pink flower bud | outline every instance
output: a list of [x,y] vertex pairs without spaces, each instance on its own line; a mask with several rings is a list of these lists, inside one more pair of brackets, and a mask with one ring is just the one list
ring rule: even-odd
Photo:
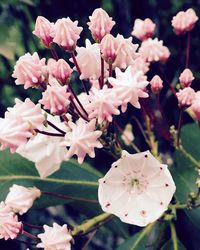
[[186,68],[181,74],[179,78],[180,83],[182,88],[189,87],[194,79],[192,71],[190,69]]
[[143,41],[147,39],[148,38],[152,37],[154,33],[156,25],[150,20],[152,19],[146,18],[145,20],[137,19],[135,21],[132,33],[131,34],[136,37],[140,40]]
[[52,63],[50,63],[49,70],[53,77],[55,77],[58,81],[64,85],[67,83],[73,71],[70,67],[68,63],[65,60],[61,59],[57,60],[59,61],[55,61]]
[[166,63],[169,57],[170,57],[170,53],[169,49],[165,46],[163,46],[162,51],[162,56],[161,54],[160,59],[161,63]]
[[46,90],[45,91],[42,95],[43,95],[42,99],[39,101],[42,105],[43,104],[45,109],[49,109],[53,114],[60,115],[67,112],[67,109],[70,103],[69,99],[70,93],[67,93],[66,90],[66,86],[61,86],[55,79],[51,79],[50,81],[50,85],[48,85]]
[[67,18],[58,19],[55,24],[55,28],[53,32],[50,34],[53,38],[53,42],[58,44],[59,46],[63,47],[63,49],[68,51],[72,51],[76,48],[77,42],[77,41],[80,37],[80,34],[83,29],[82,27],[78,27],[78,21],[74,21],[74,23],[69,17]]
[[200,91],[199,91],[195,93],[195,97],[191,107],[192,111],[193,111],[198,122],[200,122]]
[[37,87],[45,81],[47,77],[47,70],[45,65],[45,61],[46,59],[44,58],[40,60],[39,56],[38,55],[36,51],[32,56],[29,52],[19,58],[14,68],[14,73],[13,71],[12,77],[16,78],[15,82],[17,86],[18,85],[24,85],[25,90],[26,89],[30,87]]
[[107,34],[110,33],[111,30],[115,23],[112,19],[107,13],[106,11],[105,11],[101,8],[97,8],[97,10],[96,8],[90,17],[89,16],[90,22],[87,23],[92,34],[93,39],[98,43],[101,42],[102,38]]
[[102,55],[102,56],[107,63],[111,64],[115,61],[116,57],[116,53],[118,45],[117,44],[116,38],[115,38],[110,34],[106,34],[108,35],[105,35],[103,39],[102,39],[100,44],[100,48]]
[[181,88],[178,93],[176,93],[178,100],[179,105],[184,108],[186,108],[192,105],[193,101],[195,97],[195,92],[191,87],[187,87],[181,90]]
[[155,75],[150,82],[152,92],[155,93],[159,93],[163,87],[163,82],[161,78],[157,75]]
[[50,35],[54,28],[54,23],[49,22],[46,18],[42,16],[38,16],[36,20],[35,27],[35,31],[34,29],[33,34],[40,38],[42,42],[46,47],[50,47],[52,42],[53,42],[53,38]]
[[6,240],[11,239],[15,239],[20,233],[22,229],[22,223],[18,221],[18,217],[11,211],[10,207],[9,207],[3,202],[1,202],[0,205],[0,239],[4,238]]

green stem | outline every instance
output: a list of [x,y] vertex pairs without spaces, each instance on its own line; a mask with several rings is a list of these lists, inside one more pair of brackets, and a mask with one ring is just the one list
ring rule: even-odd
[[183,148],[183,147],[182,145],[179,149],[180,152],[193,163],[196,167],[200,169],[200,162],[198,161],[190,154]]
[[173,248],[174,250],[178,250],[178,244],[176,230],[173,222],[171,220],[170,223],[170,227],[172,240],[173,244]]
[[181,129],[183,117],[183,109],[181,108],[179,119],[178,124],[177,140],[177,145],[176,145],[178,149],[180,146],[180,141]]
[[90,231],[91,228],[105,221],[111,216],[113,215],[107,213],[103,213],[103,214],[97,216],[93,218],[88,220],[84,223],[75,227],[74,228],[72,232],[72,235],[76,235],[82,233],[80,234],[85,234]]

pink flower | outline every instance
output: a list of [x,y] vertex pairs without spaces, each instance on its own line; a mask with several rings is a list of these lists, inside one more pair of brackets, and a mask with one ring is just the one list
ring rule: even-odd
[[200,122],[200,91],[199,91],[195,93],[195,97],[191,106],[191,110],[194,112],[195,116],[196,119],[198,119],[196,120]]
[[125,145],[129,146],[132,142],[134,140],[134,136],[132,130],[132,126],[131,124],[127,124],[125,127],[125,128],[121,136],[122,139],[125,144]]
[[112,18],[108,16],[107,12],[105,11],[101,8],[97,8],[97,10],[96,8],[90,17],[89,15],[90,22],[87,23],[92,34],[94,40],[98,43],[100,42],[105,35],[110,33],[111,30],[115,23],[116,22],[112,21]]
[[162,164],[148,151],[135,154],[130,154],[126,151],[122,151],[122,155],[120,159],[112,164],[111,168],[104,177],[99,180],[98,198],[103,211],[113,214],[119,217],[123,222],[139,226],[144,226],[155,221],[166,211],[176,189],[174,182],[168,169],[167,165]]
[[104,89],[97,89],[93,87],[90,92],[89,97],[89,104],[86,108],[89,114],[89,119],[96,118],[98,119],[98,123],[101,123],[106,120],[109,122],[111,122],[113,118],[112,116],[115,115],[119,115],[120,113],[118,107],[121,103],[121,102],[118,98],[117,94],[112,90],[114,89],[108,88],[105,84],[103,88]]
[[40,190],[34,187],[35,188],[28,188],[18,185],[14,184],[11,188],[10,186],[10,191],[7,196],[5,200],[5,204],[11,208],[15,213],[19,213],[21,215],[25,213],[32,207],[34,200],[41,196],[41,194]]
[[12,77],[16,78],[15,82],[17,86],[18,85],[24,85],[25,90],[26,89],[30,87],[38,87],[43,83],[44,83],[47,77],[47,70],[45,65],[45,61],[46,59],[44,58],[40,60],[40,59],[38,55],[36,51],[32,56],[29,52],[19,58],[14,68],[14,73],[13,71]]
[[162,54],[160,58],[160,62],[165,64],[170,56],[170,52],[168,48],[165,46],[163,46],[162,50]]
[[4,239],[3,238],[6,240],[11,239],[15,239],[20,233],[22,229],[22,223],[18,221],[18,218],[11,210],[4,202],[1,202],[0,205],[0,239]]
[[195,92],[191,87],[187,87],[181,90],[181,88],[178,93],[176,93],[178,100],[179,105],[184,108],[191,106],[194,100],[195,96]]
[[184,34],[184,33],[192,30],[194,26],[198,19],[198,18],[195,12],[192,8],[191,8],[184,12],[185,11],[182,11],[178,12],[173,18],[171,22],[174,29],[174,31],[177,35],[181,35]]
[[53,42],[53,38],[50,35],[54,28],[54,23],[49,22],[46,18],[42,16],[38,16],[36,20],[35,27],[35,31],[34,29],[33,34],[40,38],[42,42],[46,47],[50,47],[52,42]]
[[111,64],[115,61],[117,54],[116,55],[118,45],[115,37],[114,37],[110,34],[106,34],[102,40],[101,39],[100,47],[103,59],[109,64]]
[[152,92],[155,93],[159,93],[163,87],[163,82],[161,78],[157,75],[155,75],[150,82]]
[[53,227],[50,227],[46,225],[44,225],[44,228],[45,232],[41,234],[37,235],[39,236],[37,237],[41,239],[41,243],[37,244],[38,249],[39,248],[43,248],[45,250],[71,250],[71,245],[70,241],[72,240],[72,236],[71,236],[66,224],[65,224],[62,226],[58,225],[57,223],[53,223]]
[[189,87],[190,87],[191,84],[194,79],[194,77],[192,71],[190,69],[186,68],[181,74],[179,78],[180,83],[182,88]]
[[63,47],[64,50],[71,51],[75,50],[77,44],[77,40],[80,38],[80,34],[83,29],[82,27],[78,27],[78,21],[74,21],[74,22],[68,17],[69,18],[65,18],[59,19],[56,21],[54,31],[50,34],[53,38],[53,42],[58,44],[59,46]]
[[135,21],[132,33],[131,34],[136,37],[140,40],[143,41],[147,39],[148,38],[152,37],[154,33],[156,25],[150,20],[152,19],[146,18],[145,20],[137,19]]
[[73,71],[70,67],[68,63],[65,60],[61,59],[57,60],[59,61],[50,61],[49,66],[48,64],[49,68],[50,74],[58,80],[61,84],[66,85],[69,80]]
[[51,79],[49,83],[51,85],[48,85],[46,90],[42,93],[42,98],[39,102],[44,105],[44,109],[46,109],[50,110],[52,114],[61,115],[67,112],[68,107],[70,103],[69,99],[70,95],[70,93],[66,92],[66,86],[62,86],[55,80],[57,79]]
[[[153,39],[149,38],[147,40],[143,41],[140,48],[139,47],[139,52],[142,57],[147,61],[150,62],[159,61],[161,60],[162,62],[165,58],[166,61],[166,48],[167,47],[163,46],[163,41],[159,41],[158,38]],[[167,57],[169,57],[169,50],[167,53]]]
[[116,42],[118,45],[117,51],[116,52],[117,56],[114,62],[113,67],[118,67],[122,69],[124,69],[128,67],[130,65],[134,63],[134,58],[135,60],[138,55],[136,52],[138,45],[132,43],[132,38],[130,37],[126,39],[121,35],[118,34],[116,38]]
[[149,67],[150,63],[146,61],[145,60],[142,56],[140,56],[136,58],[131,65],[133,73],[134,72],[141,71],[145,74],[149,71]]
[[41,105],[40,104],[36,104],[36,105],[28,98],[26,98],[24,102],[16,98],[14,107],[6,109],[9,110],[5,113],[5,117],[9,119],[15,119],[19,120],[19,123],[25,123],[27,127],[29,124],[29,128],[30,130],[35,129],[41,129],[43,126],[43,122],[45,121],[45,117],[42,113]]
[[133,71],[131,66],[129,66],[124,73],[120,69],[116,68],[115,73],[116,71],[116,78],[110,77],[109,76],[108,80],[111,84],[113,87],[113,91],[115,91],[117,95],[118,100],[122,101],[122,112],[125,112],[127,108],[127,104],[130,103],[136,108],[140,108],[139,97],[145,98],[148,97],[148,94],[142,90],[148,85],[148,80],[147,82],[146,77],[141,70],[136,72]]
[[71,127],[71,131],[66,133],[65,138],[64,145],[65,145],[70,148],[69,149],[67,156],[69,158],[74,155],[77,155],[79,164],[81,164],[83,161],[87,153],[90,157],[94,158],[95,157],[95,153],[94,148],[102,148],[102,145],[98,140],[102,133],[101,131],[96,130],[95,126],[96,122],[95,119],[94,119],[87,123],[83,119],[79,118],[81,119],[77,120],[76,124],[72,122],[68,122],[69,126]]

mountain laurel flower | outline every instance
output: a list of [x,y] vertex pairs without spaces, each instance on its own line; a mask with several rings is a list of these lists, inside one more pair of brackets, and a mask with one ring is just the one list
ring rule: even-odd
[[47,70],[47,68],[45,64],[46,59],[44,58],[40,60],[39,56],[38,56],[37,52],[34,52],[32,56],[29,52],[19,58],[14,67],[14,71],[12,75],[12,77],[16,78],[15,82],[17,86],[18,85],[24,85],[25,90],[26,89],[31,87],[36,88],[40,86],[41,84],[45,82],[48,75]]
[[[139,54],[148,62],[156,62],[161,60],[162,62],[165,58],[166,61],[166,54],[165,56],[166,51],[166,47],[164,46],[163,45],[163,41],[159,41],[158,38],[153,39],[151,38],[146,39],[148,40],[143,41],[139,49]],[[168,55],[167,55],[168,57],[170,56]]]
[[185,11],[181,11],[176,14],[177,15],[173,17],[171,22],[174,29],[174,31],[177,35],[181,35],[192,30],[193,29],[195,24],[198,20],[199,19],[196,14],[194,10],[191,8]]
[[154,33],[156,25],[152,21],[151,19],[147,18],[145,20],[137,19],[135,21],[132,33],[131,34],[137,38],[142,41],[146,40],[148,38],[152,37]]
[[86,108],[89,114],[89,119],[96,118],[97,118],[98,122],[98,123],[102,123],[104,121],[112,122],[113,117],[111,116],[113,115],[117,115],[121,114],[118,108],[121,104],[121,102],[118,98],[117,94],[114,92],[112,88],[108,88],[105,84],[101,90],[97,89],[93,87],[90,91],[89,96],[89,101],[90,103]]
[[109,83],[113,86],[112,90],[116,92],[118,100],[122,101],[121,108],[122,108],[122,112],[125,112],[127,108],[127,104],[130,103],[136,108],[140,108],[139,97],[143,98],[147,98],[148,94],[142,90],[149,84],[149,83],[146,76],[144,75],[142,71],[133,72],[132,67],[131,65],[123,72],[118,68],[117,67],[115,71],[116,73],[116,78],[110,77],[108,79]]
[[138,55],[138,53],[136,53],[137,47],[138,49],[138,44],[133,44],[132,41],[132,37],[130,37],[126,39],[123,36],[123,35],[118,34],[116,38],[116,42],[118,45],[116,53],[117,56],[113,64],[113,66],[114,68],[119,67],[117,68],[125,69],[130,65],[134,63],[134,59],[136,59]]
[[195,116],[195,117],[199,123],[200,121],[200,91],[198,91],[195,93],[195,97],[191,106],[191,110],[194,112]]
[[41,196],[41,191],[38,189],[34,187],[32,188],[26,188],[26,187],[14,184],[11,188],[10,186],[10,191],[7,196],[5,200],[5,204],[10,207],[13,211],[13,212],[18,213],[21,215],[22,215],[28,211],[32,206],[34,201]]
[[46,89],[42,94],[42,98],[39,102],[44,105],[44,109],[46,109],[50,110],[52,114],[59,115],[61,115],[67,112],[68,107],[70,103],[69,99],[70,95],[70,93],[66,92],[66,84],[65,86],[61,86],[56,80],[57,79],[51,79],[50,81],[50,85],[48,85]]
[[193,79],[194,81],[194,77],[192,71],[190,69],[186,68],[181,74],[179,78],[180,83],[182,88],[189,87],[190,87],[190,84],[191,86]]
[[69,65],[65,60],[61,59],[60,59],[57,61],[54,60],[50,62],[48,66],[49,66],[49,71],[51,75],[55,78],[63,85],[67,84],[70,78],[73,71]]
[[78,27],[78,21],[74,21],[74,23],[69,17],[67,18],[58,19],[55,24],[55,27],[51,34],[50,34],[53,38],[53,42],[57,44],[63,48],[65,50],[70,51],[70,52],[75,50],[77,43],[77,41],[80,37],[80,33],[81,33],[83,29],[82,27]]
[[133,61],[133,63],[131,65],[133,73],[134,72],[141,71],[145,74],[149,71],[149,69],[150,63],[146,61],[143,57],[139,56]]
[[178,97],[178,102],[180,106],[180,107],[185,108],[186,108],[192,105],[193,102],[195,97],[195,92],[191,87],[187,87],[183,89],[180,89],[178,93],[176,93],[177,99]]
[[28,98],[26,98],[24,102],[16,98],[15,101],[16,104],[11,108],[6,109],[9,110],[5,113],[5,117],[11,119],[17,119],[21,121],[21,123],[25,123],[29,125],[30,129],[30,130],[35,129],[41,129],[45,120],[45,117],[41,108],[41,106],[40,104],[36,104],[36,105]]
[[170,52],[168,48],[169,47],[163,46],[162,49],[162,55],[160,57],[160,62],[164,64],[167,62],[170,56]]
[[148,151],[134,154],[130,154],[126,151],[122,151],[122,155],[120,159],[112,164],[111,168],[104,177],[99,180],[98,198],[103,211],[113,214],[119,217],[123,222],[143,227],[159,219],[165,211],[166,211],[176,189],[174,182],[168,169],[167,165],[162,164]]
[[67,153],[67,158],[69,158],[74,155],[77,155],[79,164],[83,162],[86,155],[87,153],[91,158],[95,158],[95,153],[94,148],[101,148],[103,147],[98,138],[101,136],[102,132],[95,129],[96,122],[95,119],[92,120],[87,123],[81,118],[80,118],[75,122],[77,123],[69,122],[68,123],[69,127],[70,125],[71,131],[66,133],[64,142],[62,143],[66,146],[70,148],[69,149]]
[[112,19],[107,13],[107,12],[102,9],[102,8],[98,8],[94,10],[91,16],[89,16],[90,22],[87,23],[91,32],[93,38],[97,43],[101,42],[102,38],[107,34],[109,34],[111,30],[115,23]]
[[35,30],[32,33],[41,39],[42,43],[47,47],[50,47],[53,41],[53,39],[50,35],[54,28],[54,23],[49,22],[49,20],[42,16],[38,16],[36,20],[35,26]]
[[131,124],[127,124],[121,136],[122,139],[125,144],[125,145],[129,146],[134,139],[134,136],[132,130],[132,126]]
[[43,226],[45,232],[38,235],[38,239],[39,237],[41,241],[41,243],[37,244],[37,248],[42,248],[45,250],[71,250],[71,245],[70,241],[72,240],[72,237],[68,229],[66,224],[65,224],[62,226],[58,225],[57,223],[53,223],[53,227],[50,227],[46,225]]
[[160,92],[163,87],[163,82],[161,78],[157,75],[156,75],[151,79],[150,83],[152,92],[156,94]]
[[0,202],[0,239],[4,239],[6,240],[10,239],[14,239],[21,233],[22,229],[22,223],[18,221],[18,217],[12,212],[11,208],[7,206],[4,202]]
[[113,64],[113,63],[115,60],[117,55],[116,53],[118,45],[115,37],[114,37],[110,34],[108,34],[104,36],[104,37],[101,41],[100,45],[100,49],[102,54],[103,59],[109,64]]

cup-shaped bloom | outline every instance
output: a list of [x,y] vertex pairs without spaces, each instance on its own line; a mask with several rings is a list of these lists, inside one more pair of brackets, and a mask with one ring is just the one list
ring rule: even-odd
[[183,89],[180,89],[178,93],[176,93],[176,97],[177,95],[179,105],[183,108],[186,108],[192,105],[193,102],[195,97],[195,93],[194,89],[191,88],[191,87],[187,87]]
[[50,85],[48,85],[46,90],[42,93],[42,98],[39,102],[44,105],[44,109],[46,109],[50,110],[52,114],[59,115],[61,115],[67,112],[68,107],[70,103],[69,99],[70,95],[70,93],[66,92],[66,86],[62,86],[55,80],[57,79],[51,79],[50,81]]
[[1,202],[0,205],[0,239],[4,239],[6,240],[11,239],[15,239],[20,233],[22,229],[22,223],[18,221],[18,217],[12,212],[11,208],[7,206],[4,202]]
[[91,32],[93,38],[97,43],[101,42],[102,38],[107,34],[109,34],[111,30],[115,23],[112,19],[107,13],[106,11],[105,11],[101,8],[97,8],[97,10],[96,8],[90,17],[89,15],[90,22],[87,23]]
[[102,54],[103,59],[109,64],[111,64],[115,61],[117,54],[116,55],[118,45],[117,42],[116,38],[111,35],[112,34],[108,34],[104,36],[104,37],[101,41],[100,45],[100,49]]
[[77,155],[79,164],[83,162],[86,155],[87,153],[90,157],[94,158],[95,157],[95,153],[94,148],[102,148],[102,145],[99,140],[98,140],[102,133],[101,131],[95,129],[96,122],[95,119],[92,120],[87,123],[81,118],[75,122],[77,123],[69,122],[68,123],[71,129],[71,131],[66,133],[64,142],[62,143],[66,146],[69,147],[68,154],[67,152],[67,157],[69,158],[74,155]]
[[35,31],[34,29],[33,34],[40,38],[41,42],[47,47],[50,47],[52,42],[53,42],[53,38],[50,35],[52,32],[54,28],[54,23],[49,22],[49,20],[42,16],[38,16],[36,20],[35,27]]
[[74,23],[69,17],[67,18],[58,19],[55,24],[55,27],[51,35],[53,38],[53,42],[57,44],[63,48],[64,50],[71,51],[75,50],[77,44],[77,40],[80,38],[80,34],[83,29],[82,27],[78,27],[78,21],[74,21]]
[[139,108],[140,108],[139,98],[147,98],[148,94],[144,91],[143,90],[149,83],[147,80],[147,78],[142,71],[138,71],[136,72],[132,70],[132,66],[131,65],[123,72],[118,68],[117,67],[115,71],[116,73],[116,78],[110,77],[108,79],[109,82],[113,87],[112,91],[116,93],[117,95],[118,100],[122,102],[121,106],[122,108],[122,112],[125,112],[127,108],[128,103],[131,103],[134,107]]
[[71,242],[72,238],[71,234],[70,234],[66,224],[65,224],[62,226],[58,225],[57,223],[53,223],[53,227],[50,227],[46,225],[44,225],[44,233],[39,234],[38,237],[41,241],[37,246],[38,248],[42,248],[45,250],[71,250],[71,245],[70,240]]
[[190,87],[190,84],[191,86],[193,79],[194,81],[194,77],[192,71],[190,69],[186,68],[181,74],[179,78],[180,83],[182,88],[189,87]]
[[175,185],[168,169],[167,165],[162,164],[148,151],[135,154],[130,154],[124,150],[120,159],[112,164],[111,168],[104,177],[99,180],[98,198],[103,211],[113,214],[119,217],[123,222],[140,226],[144,226],[157,220],[166,211],[175,191]]
[[155,93],[159,93],[163,87],[163,82],[161,78],[157,75],[156,75],[151,79],[150,83],[152,92]]
[[36,199],[40,197],[41,193],[40,190],[34,187],[32,188],[26,188],[26,187],[14,184],[11,188],[10,186],[10,191],[7,196],[5,200],[5,204],[11,208],[15,213],[19,213],[21,215],[25,213],[32,207],[33,203]]
[[135,21],[132,33],[131,34],[136,37],[140,40],[143,41],[153,36],[155,29],[156,26],[155,23],[153,23],[151,19],[147,18],[145,20],[137,19]]
[[57,60],[59,61],[54,61],[50,62],[48,66],[49,66],[49,71],[52,76],[58,80],[61,84],[65,85],[69,80],[73,71],[69,65],[65,60],[61,59]]
[[26,89],[30,87],[38,87],[43,83],[44,83],[48,75],[47,73],[47,69],[45,63],[46,59],[44,58],[40,60],[40,59],[36,51],[32,56],[29,52],[19,58],[14,68],[14,73],[13,71],[12,77],[16,78],[15,82],[17,86],[18,85],[24,85],[25,90]]

